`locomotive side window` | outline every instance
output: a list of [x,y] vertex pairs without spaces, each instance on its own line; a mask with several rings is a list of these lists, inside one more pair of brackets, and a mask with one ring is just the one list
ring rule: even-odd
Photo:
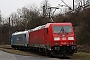
[[26,37],[26,34],[23,35]]
[[64,32],[68,32],[66,33],[71,32],[72,32],[72,27],[70,26],[53,26],[53,32],[55,33],[59,33],[63,31]]
[[46,28],[46,34],[48,34],[48,28]]

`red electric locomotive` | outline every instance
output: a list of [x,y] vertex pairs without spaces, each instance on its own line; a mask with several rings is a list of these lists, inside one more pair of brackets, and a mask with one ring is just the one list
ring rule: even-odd
[[45,25],[37,27],[34,29],[30,30],[29,35],[29,47],[32,49],[46,53],[48,53],[54,55],[65,56],[69,56],[73,55],[74,51],[75,53],[77,49],[76,46],[76,37],[74,31],[74,26],[73,28],[72,23],[48,23]]

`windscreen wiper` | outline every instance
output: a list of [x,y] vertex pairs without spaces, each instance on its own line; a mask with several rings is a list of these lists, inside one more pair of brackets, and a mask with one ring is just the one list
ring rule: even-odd
[[67,33],[67,34],[69,33],[65,31],[63,25],[59,33],[58,34],[62,33],[61,32],[61,31]]
[[59,33],[58,34],[62,33],[61,32],[61,31],[64,32],[64,30],[63,25]]

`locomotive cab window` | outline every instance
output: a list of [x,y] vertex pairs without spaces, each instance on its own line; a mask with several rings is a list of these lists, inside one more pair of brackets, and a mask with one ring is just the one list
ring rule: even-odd
[[63,31],[64,32],[68,32],[66,33],[72,32],[72,27],[70,26],[53,26],[53,33],[61,33]]

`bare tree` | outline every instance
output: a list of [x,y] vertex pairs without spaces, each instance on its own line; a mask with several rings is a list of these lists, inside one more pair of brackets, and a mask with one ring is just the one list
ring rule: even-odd
[[11,23],[10,21],[11,26],[15,26],[19,25],[19,15],[18,17],[17,13],[12,13],[10,16]]
[[1,11],[0,12],[0,26],[2,21]]

